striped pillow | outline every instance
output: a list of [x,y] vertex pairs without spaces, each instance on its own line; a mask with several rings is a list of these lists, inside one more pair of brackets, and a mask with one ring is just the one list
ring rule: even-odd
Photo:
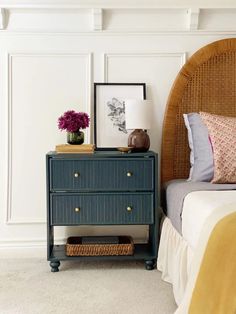
[[214,161],[214,176],[211,182],[214,183],[236,183],[236,118],[232,117],[226,117],[207,113],[203,112],[199,112],[202,118],[208,129],[213,149]]

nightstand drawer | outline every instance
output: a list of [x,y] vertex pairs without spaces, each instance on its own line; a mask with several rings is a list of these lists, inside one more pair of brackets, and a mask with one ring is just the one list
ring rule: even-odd
[[54,191],[113,191],[149,190],[153,190],[153,181],[154,183],[153,174],[153,159],[146,159],[138,160],[136,157],[136,160],[129,159],[127,160],[116,159],[96,160],[69,160],[51,159],[50,164],[51,179],[50,182],[50,189]]
[[55,193],[51,195],[51,225],[65,225],[88,224],[150,224],[154,222],[153,211],[153,193],[138,193],[106,194],[102,193],[98,194],[94,193],[76,195],[69,193],[60,195]]

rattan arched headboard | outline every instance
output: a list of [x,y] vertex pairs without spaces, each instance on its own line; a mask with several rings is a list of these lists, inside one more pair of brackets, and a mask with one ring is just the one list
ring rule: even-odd
[[182,117],[183,113],[204,111],[227,116],[236,116],[236,38],[231,39],[226,39],[214,42],[198,50],[186,63],[179,72],[173,85],[168,100],[163,125],[161,166],[161,178],[163,183],[172,179],[183,178],[187,178],[189,173],[190,164],[189,163],[189,150],[187,140],[187,134]]

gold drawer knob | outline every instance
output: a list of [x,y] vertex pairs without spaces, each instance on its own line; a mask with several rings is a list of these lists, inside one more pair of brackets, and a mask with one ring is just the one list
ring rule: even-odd
[[78,208],[77,206],[74,210],[76,211],[74,212],[79,212],[80,210],[79,206]]
[[130,206],[128,206],[127,209],[128,212],[132,211],[132,207]]
[[74,177],[76,177],[76,178],[80,176],[80,173],[76,172],[75,174],[74,172]]
[[131,177],[133,175],[132,172],[128,171],[127,173],[127,177]]

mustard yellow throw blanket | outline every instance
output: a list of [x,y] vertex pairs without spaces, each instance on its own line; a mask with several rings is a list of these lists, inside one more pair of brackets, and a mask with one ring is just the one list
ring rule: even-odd
[[185,296],[183,301],[175,313],[182,314],[236,314],[236,203],[218,209],[210,216],[205,225],[199,241],[199,247],[194,257],[193,273],[187,285]]

